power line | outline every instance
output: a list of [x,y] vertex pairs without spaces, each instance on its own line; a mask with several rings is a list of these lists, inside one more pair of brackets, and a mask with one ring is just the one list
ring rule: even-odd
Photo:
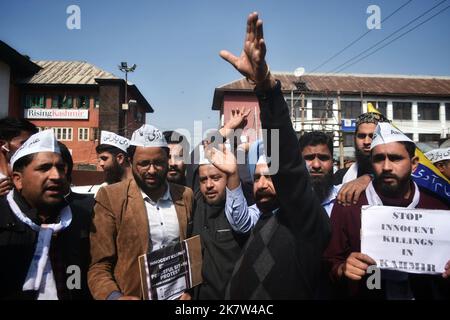
[[[329,62],[339,55],[347,49],[356,43],[364,37],[374,29],[370,29],[349,44],[338,52],[329,58],[311,71],[312,73]],[[411,2],[413,0],[409,0],[398,8],[388,16],[385,18],[381,20],[381,23],[385,22],[396,13]]]
[[378,48],[374,51],[364,56],[350,64],[338,70],[337,72],[340,72],[361,61],[376,53],[377,52],[390,44],[406,35],[432,19],[445,11],[449,8],[450,8],[450,5],[449,5],[432,16],[425,20],[419,24],[408,30],[392,40],[382,46]]
[[347,60],[343,63],[333,69],[329,72],[327,73],[335,73],[337,69],[338,70],[340,71],[347,68],[347,67],[343,68],[346,64],[350,63],[364,54],[377,46],[393,36],[410,25],[418,20],[443,3],[447,1],[448,0],[442,0],[437,4],[420,15],[410,21],[406,24],[399,28],[389,35],[363,51],[358,54]]

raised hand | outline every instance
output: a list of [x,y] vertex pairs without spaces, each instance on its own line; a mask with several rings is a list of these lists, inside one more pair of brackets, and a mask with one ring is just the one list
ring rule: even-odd
[[227,128],[228,129],[236,129],[245,127],[248,115],[249,115],[251,111],[252,110],[248,109],[245,111],[243,111],[239,109],[232,109],[231,112],[231,117],[229,121],[223,126]]
[[220,56],[231,64],[245,77],[249,80],[254,82],[258,86],[269,80],[271,81],[271,85],[274,85],[275,81],[271,77],[268,66],[265,60],[266,50],[266,46],[263,35],[263,24],[262,20],[258,19],[258,13],[254,12],[248,16],[247,23],[247,27],[243,51],[241,53],[239,58],[228,51],[224,50],[220,51]]
[[209,145],[205,148],[205,155],[212,164],[218,169],[223,172],[227,175],[227,187],[229,190],[233,190],[239,187],[240,183],[240,178],[239,178],[237,162],[235,157],[233,153],[225,147],[226,146],[222,144],[218,146],[221,150],[215,148]]
[[228,176],[233,175],[237,173],[237,163],[236,159],[234,155],[231,151],[226,148],[224,144],[220,144],[218,149],[214,148],[212,145],[208,145],[205,149],[205,155],[208,160],[218,169],[223,172]]

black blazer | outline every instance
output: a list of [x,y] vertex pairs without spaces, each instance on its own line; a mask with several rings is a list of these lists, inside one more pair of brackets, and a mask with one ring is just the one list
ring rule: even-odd
[[[15,300],[30,299],[36,299],[37,293],[33,291],[22,292],[22,287],[34,253],[37,237],[37,233],[17,219],[9,206],[5,196],[0,198],[0,299],[11,299]],[[94,196],[71,193],[66,200],[71,207],[73,215],[71,225],[58,234],[55,244],[63,250],[61,260],[65,269],[72,265],[80,266],[81,276],[81,289],[67,290],[69,299],[91,299],[87,284],[87,272],[90,258],[89,251],[89,236],[94,200]],[[25,213],[30,212],[32,217],[31,209],[26,210],[26,205],[20,196],[15,196],[15,200]],[[74,272],[66,273],[65,282]]]

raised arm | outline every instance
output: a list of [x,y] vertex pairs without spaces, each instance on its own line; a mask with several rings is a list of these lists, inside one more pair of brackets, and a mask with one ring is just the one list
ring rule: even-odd
[[223,150],[218,150],[210,145],[205,149],[205,154],[209,161],[218,169],[227,175],[226,199],[225,208],[225,215],[233,230],[239,233],[248,233],[256,224],[260,215],[258,208],[254,205],[249,207],[245,198],[242,188],[238,171],[238,167],[236,159],[232,152],[226,149],[224,145],[218,146]]
[[[309,180],[309,175],[305,167],[304,162],[300,155],[297,137],[292,127],[288,109],[282,93],[280,83],[274,79],[265,60],[266,46],[263,35],[263,24],[257,13],[253,13],[248,16],[246,34],[243,51],[239,57],[235,56],[227,51],[220,51],[220,56],[234,66],[250,82],[255,84],[255,91],[258,98],[261,114],[261,123],[263,128],[268,130],[268,138],[272,130],[279,130],[279,141],[264,141],[267,150],[274,149],[274,152],[279,152],[279,171],[272,177],[280,204],[287,219],[290,227],[302,232],[302,236],[312,236],[317,232],[322,233],[326,239],[329,232],[328,220],[326,214],[313,190]],[[271,143],[277,144],[278,148],[269,147]]]

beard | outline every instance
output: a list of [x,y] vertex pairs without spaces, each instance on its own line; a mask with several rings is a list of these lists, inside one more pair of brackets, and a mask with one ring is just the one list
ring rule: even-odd
[[373,172],[370,155],[368,155],[364,154],[364,152],[358,149],[355,149],[355,155],[358,166],[358,172],[365,173],[371,173]]
[[274,210],[279,207],[279,205],[277,197],[271,194],[264,191],[257,191],[255,195],[255,201],[258,208],[262,213],[265,213],[270,212]]
[[146,193],[158,190],[162,187],[163,187],[166,180],[167,172],[167,170],[162,171],[152,176],[155,180],[156,181],[152,184],[148,184],[145,180],[145,178],[149,176],[147,173],[143,174],[143,176],[142,176],[133,171],[133,175],[136,182],[141,189]]
[[121,181],[122,177],[124,173],[124,169],[115,161],[112,167],[105,171],[105,181],[109,184],[113,184]]
[[181,172],[177,166],[169,166],[169,168],[168,172],[173,171],[177,172],[175,173],[177,174],[173,175],[168,174],[167,177],[167,181],[173,183],[181,185],[186,185],[186,180],[184,172]]
[[317,177],[311,176],[311,178],[312,186],[316,195],[317,195],[320,202],[321,203],[327,198],[333,185],[333,176],[332,172],[330,172],[321,177]]
[[[385,197],[391,198],[395,198],[403,196],[408,190],[408,188],[411,178],[410,179],[411,172],[402,178],[398,176],[391,173],[381,173],[379,176],[375,177],[374,182],[378,192],[379,192]],[[388,184],[382,180],[386,178],[391,178],[396,180],[396,183]]]

